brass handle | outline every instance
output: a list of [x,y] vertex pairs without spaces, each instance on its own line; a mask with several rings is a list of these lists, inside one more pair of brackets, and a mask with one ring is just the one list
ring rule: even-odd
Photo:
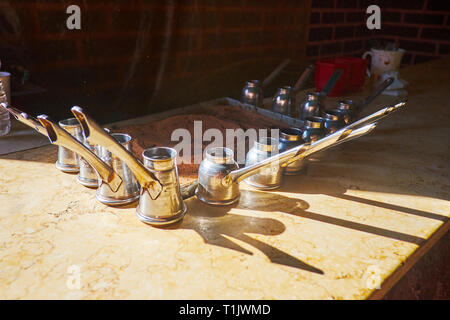
[[43,126],[34,118],[30,116],[26,113],[22,112],[16,108],[12,107],[5,103],[1,103],[0,106],[4,108],[6,110],[12,115],[13,115],[15,119],[31,127],[41,134],[47,136],[47,132]]
[[108,184],[112,191],[116,193],[122,182],[122,178],[117,174],[114,171],[110,166],[105,163],[97,156],[71,135],[57,124],[50,120],[48,116],[44,115],[39,115],[38,119],[47,132],[51,143],[65,147],[78,154],[86,160],[98,173],[104,183]]
[[125,162],[133,173],[143,189],[146,189],[152,199],[157,199],[162,191],[162,186],[159,180],[155,177],[153,173],[148,170],[125,148],[99,126],[92,118],[85,114],[82,108],[74,105],[71,110],[72,112],[80,123],[83,129],[86,138],[91,144],[95,144],[103,146],[120,159]]

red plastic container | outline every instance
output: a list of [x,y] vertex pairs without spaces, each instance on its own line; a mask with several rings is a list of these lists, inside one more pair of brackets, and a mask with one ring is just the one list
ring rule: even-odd
[[343,56],[335,59],[335,61],[350,64],[350,71],[348,88],[350,92],[355,92],[359,90],[365,82],[366,74],[368,66],[368,60],[357,57],[347,56]]
[[334,87],[328,95],[332,97],[341,96],[349,91],[349,87],[351,72],[351,64],[347,61],[332,59],[324,59],[316,62],[315,81],[316,90],[320,92],[328,81],[332,74],[335,69],[342,69],[343,71],[338,81]]

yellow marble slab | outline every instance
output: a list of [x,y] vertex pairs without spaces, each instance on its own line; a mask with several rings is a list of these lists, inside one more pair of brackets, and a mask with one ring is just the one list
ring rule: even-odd
[[[381,297],[395,282],[449,227],[448,217],[450,213],[449,126],[448,75],[442,63],[450,64],[446,59],[412,67],[402,71],[402,76],[411,82],[408,108],[384,120],[372,134],[327,151],[322,162],[311,163],[306,176],[287,177],[279,190],[268,192],[257,191],[243,183],[241,200],[237,206],[224,208],[205,205],[194,198],[187,200],[188,213],[182,222],[170,228],[155,228],[141,223],[135,216],[135,208],[112,208],[95,201],[95,192],[76,183],[74,175],[61,173],[55,168],[56,146],[47,146],[0,157],[0,299],[329,299],[361,299]],[[386,103],[393,98],[381,97],[368,109],[375,110],[378,103]]]

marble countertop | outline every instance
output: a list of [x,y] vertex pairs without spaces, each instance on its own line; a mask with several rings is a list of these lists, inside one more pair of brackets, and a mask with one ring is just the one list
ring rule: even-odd
[[[448,141],[450,135],[449,74],[450,60],[436,60],[428,63],[409,67],[401,71],[401,76],[410,82],[408,106],[382,121],[372,134],[326,152],[326,160],[310,164],[307,175],[286,177],[281,188],[271,192],[256,191],[242,182],[240,202],[236,206],[224,208],[205,205],[195,198],[187,199],[188,213],[182,222],[170,228],[155,228],[142,223],[136,218],[134,207],[118,208],[107,207],[94,199],[95,192],[76,183],[74,175],[61,173],[55,168],[56,146],[51,145],[0,156],[0,299],[307,299],[355,299],[380,298],[449,229],[450,199],[450,153]],[[380,96],[367,110],[374,111],[381,104],[392,101],[392,97]]]

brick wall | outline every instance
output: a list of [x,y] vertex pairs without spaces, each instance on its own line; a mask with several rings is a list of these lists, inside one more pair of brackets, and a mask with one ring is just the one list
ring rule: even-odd
[[[237,97],[244,81],[252,78],[261,79],[283,59],[289,58],[293,61],[291,77],[286,83],[293,83],[308,60],[345,54],[360,55],[370,47],[370,40],[376,39],[396,42],[408,51],[403,61],[407,63],[417,63],[436,57],[449,54],[449,1],[427,0],[207,0],[174,0],[170,1],[128,0],[4,0],[0,2],[0,55],[5,69],[14,64],[22,65],[31,71],[32,81],[48,90],[44,94],[15,99],[26,110],[34,114],[45,112],[57,116],[67,116],[67,108],[75,104],[92,107],[94,114],[110,120],[127,118],[202,101],[220,96]],[[366,7],[371,4],[378,4],[382,9],[382,30],[372,32],[366,28]],[[66,27],[66,8],[71,4],[79,4],[82,14],[82,31],[69,31]]]
[[[104,105],[108,105],[109,116],[118,111],[117,118],[125,118],[155,111],[162,111],[160,105],[184,105],[227,94],[226,88],[232,85],[240,89],[245,78],[245,70],[227,71],[227,67],[247,62],[256,64],[251,78],[258,77],[258,59],[271,59],[271,68],[285,58],[302,61],[304,57],[309,0],[294,1],[234,0],[182,0],[176,1],[118,0],[114,1],[98,0],[83,1],[69,0],[11,0],[0,3],[0,32],[3,39],[0,43],[0,52],[5,63],[18,63],[27,67],[31,72],[33,81],[46,88],[48,93],[42,111],[38,105],[41,99],[32,99],[34,113],[44,111],[58,113],[60,109],[75,104],[95,106],[95,112],[107,109]],[[81,30],[69,31],[66,27],[66,8],[73,3],[80,6],[82,19]],[[175,102],[171,98],[184,87],[197,81],[203,81],[204,92],[194,89],[184,93],[182,98]],[[222,71],[222,85],[207,89],[209,75]],[[23,101],[25,109],[31,103]]]
[[[310,60],[343,54],[360,55],[371,47],[370,40],[377,40],[382,43],[389,41],[395,42],[398,46],[407,50],[403,60],[403,64],[411,64],[423,62],[433,58],[450,55],[450,1],[434,0],[312,0],[310,19],[309,39],[307,47],[307,55]],[[367,16],[366,11],[367,7],[373,4],[379,5],[381,9],[381,30],[367,30],[366,25]]]
[[384,23],[381,30],[374,34],[381,39],[388,41],[395,41],[399,46],[408,51],[404,58],[404,63],[420,63],[438,57],[450,55],[450,1],[434,0],[399,0],[395,1],[377,1],[382,9],[382,20],[384,16]]
[[344,54],[349,55],[361,55],[369,46],[369,39],[371,39],[373,32],[366,28],[366,20],[365,7],[363,7],[360,0],[312,0],[311,9],[310,20],[309,39],[307,47],[307,57],[312,60],[340,55]]

